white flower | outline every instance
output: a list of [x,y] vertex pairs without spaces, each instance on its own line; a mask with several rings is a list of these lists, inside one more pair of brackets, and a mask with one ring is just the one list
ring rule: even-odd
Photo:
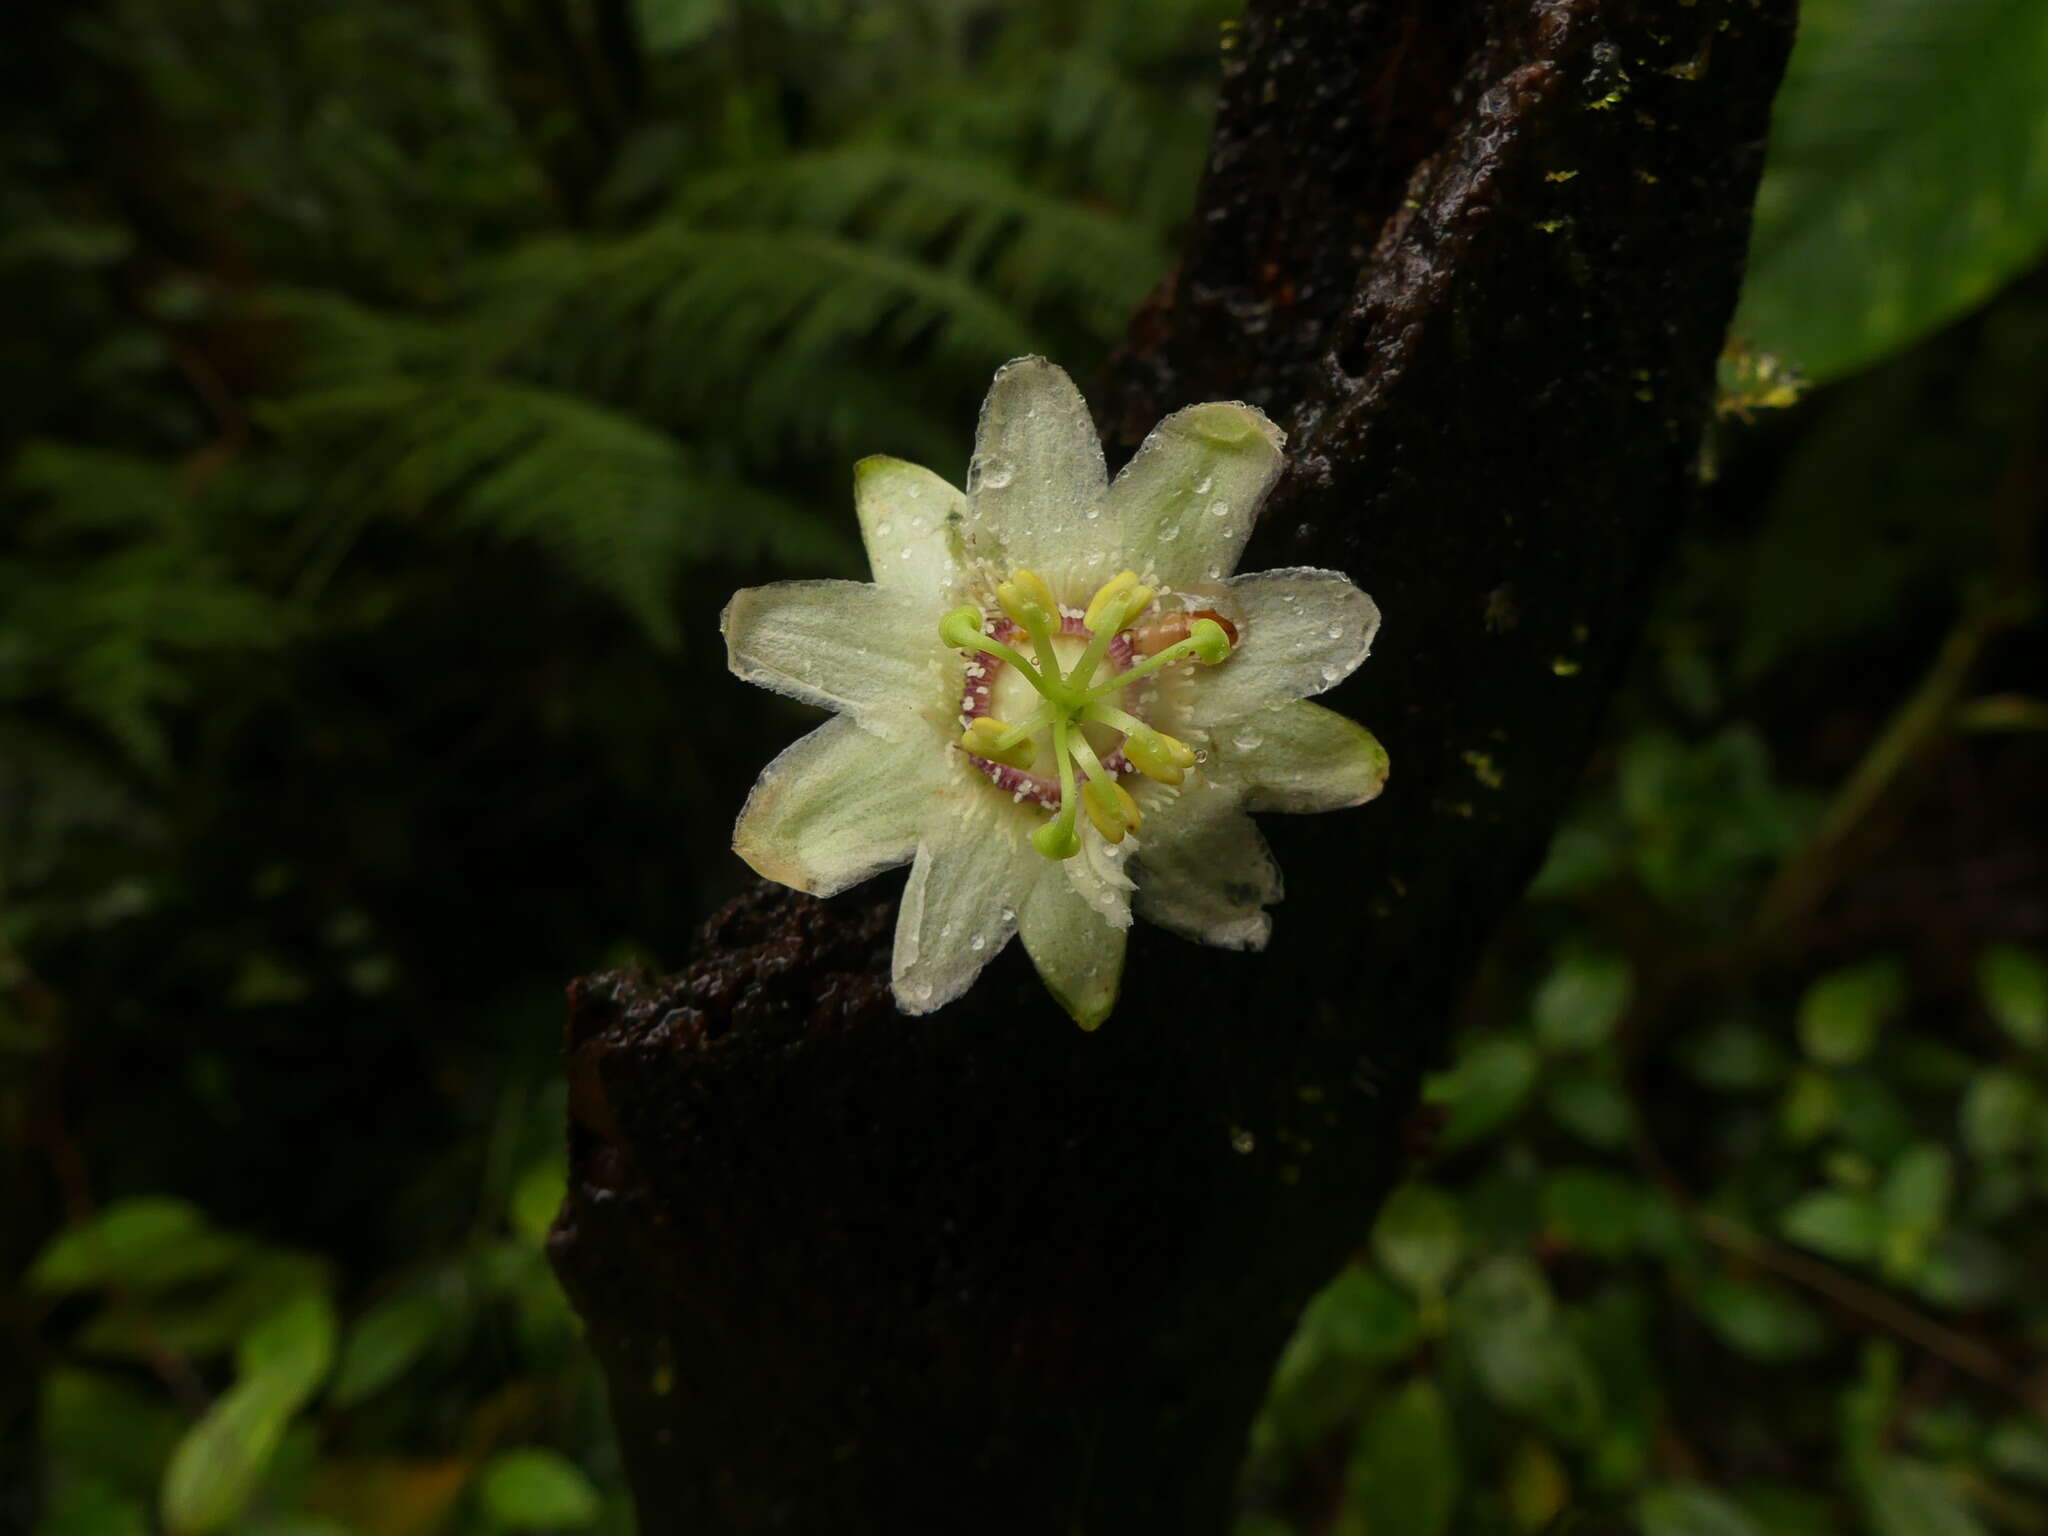
[[1049,990],[1083,1028],[1099,1025],[1115,1002],[1131,912],[1202,943],[1255,950],[1266,942],[1281,875],[1247,811],[1317,812],[1363,803],[1383,786],[1387,757],[1369,731],[1306,699],[1344,679],[1365,659],[1379,619],[1373,602],[1339,572],[1297,568],[1231,576],[1259,505],[1281,470],[1283,434],[1257,409],[1229,402],[1191,406],[1163,420],[1112,484],[1086,406],[1066,374],[1041,358],[1022,358],[999,371],[983,408],[966,494],[909,462],[871,457],[856,467],[856,499],[874,582],[792,581],[738,592],[722,616],[731,669],[742,678],[838,712],[765,768],[736,823],[734,849],[762,876],[825,896],[910,861],[895,937],[892,985],[905,1012],[925,1013],[956,999],[1016,934]]

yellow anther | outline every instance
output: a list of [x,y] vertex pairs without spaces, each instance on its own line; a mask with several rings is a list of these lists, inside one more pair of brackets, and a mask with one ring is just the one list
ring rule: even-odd
[[1035,607],[1044,615],[1044,622],[1050,624],[1058,618],[1060,612],[1058,602],[1046,581],[1034,571],[1021,567],[1013,572],[1010,579],[997,587],[998,602],[1004,613],[1015,623],[1029,627],[1028,610]]
[[1005,723],[988,717],[979,717],[972,720],[962,735],[959,744],[964,751],[978,758],[1019,769],[1028,768],[1036,758],[1038,745],[1028,737],[1004,747],[999,745],[1000,740],[1010,729]]
[[1123,743],[1123,749],[1130,762],[1149,778],[1168,785],[1177,785],[1182,782],[1186,770],[1196,764],[1195,752],[1178,739],[1148,727],[1128,732]]
[[1084,621],[1090,630],[1099,633],[1106,629],[1112,633],[1122,630],[1150,604],[1155,594],[1152,588],[1142,585],[1133,571],[1125,570],[1099,587],[1086,609]]
[[1112,778],[1090,778],[1080,787],[1083,806],[1096,829],[1108,842],[1117,843],[1140,824],[1140,814],[1135,802],[1126,790]]

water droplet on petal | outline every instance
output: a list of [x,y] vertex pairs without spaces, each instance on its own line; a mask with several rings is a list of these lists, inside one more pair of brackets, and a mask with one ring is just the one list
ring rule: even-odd
[[1220,497],[1211,503],[1210,510],[1211,514],[1219,518],[1227,516],[1231,510],[1231,504],[1225,499]]
[[985,948],[987,941],[985,935],[977,934],[972,937],[969,948],[978,952]]
[[999,490],[1009,485],[1014,477],[1014,469],[1008,460],[1000,457],[992,457],[978,464],[977,486]]
[[891,532],[893,525],[890,519],[885,518],[878,521],[876,525],[876,531],[878,535],[886,535]]
[[1326,683],[1334,684],[1342,678],[1345,670],[1340,666],[1335,664],[1325,664],[1320,669],[1322,680]]
[[1163,542],[1171,542],[1178,538],[1180,531],[1180,526],[1176,522],[1160,530],[1158,537]]
[[1213,477],[1205,474],[1193,486],[1194,493],[1200,495],[1208,493],[1213,484]]
[[1327,633],[1329,638],[1333,640],[1341,639],[1344,632],[1342,623],[1334,623],[1328,626]]
[[1233,733],[1232,741],[1239,750],[1248,752],[1256,749],[1263,743],[1263,737],[1259,732],[1248,727],[1241,727]]

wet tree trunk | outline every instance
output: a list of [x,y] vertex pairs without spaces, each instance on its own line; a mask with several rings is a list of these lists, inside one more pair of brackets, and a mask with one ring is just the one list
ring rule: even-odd
[[603,1366],[645,1532],[1220,1532],[1245,1430],[1300,1307],[1356,1243],[1400,1167],[1418,1093],[1490,928],[1534,869],[1637,637],[1647,596],[1690,500],[1774,91],[1792,35],[1792,0],[1258,0],[1227,44],[1222,111],[1179,271],[1139,315],[1096,400],[1107,439],[1127,451],[1161,413],[1209,397],[1254,400],[1289,428],[1291,461],[1243,564],[1338,567],[1375,595],[1386,617],[1374,657],[1327,701],[1378,730],[1395,767],[1379,803],[1332,817],[1264,819],[1290,885],[1265,955],[1207,952],[1140,926],[1118,1014],[1093,1036],[1067,1025],[1013,947],[963,1002],[927,1019],[897,1014],[886,986],[896,881],[823,903],[765,885],[712,919],[686,972],[590,977],[571,989],[572,1182],[551,1249]]

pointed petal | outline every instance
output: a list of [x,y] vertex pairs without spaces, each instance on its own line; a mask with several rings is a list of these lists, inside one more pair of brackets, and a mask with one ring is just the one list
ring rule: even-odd
[[855,499],[861,530],[874,581],[884,587],[898,587],[921,594],[944,595],[951,594],[959,574],[952,547],[957,521],[965,513],[965,495],[934,472],[906,461],[885,456],[871,456],[855,465]]
[[1235,567],[1262,501],[1281,471],[1284,434],[1260,410],[1238,403],[1214,402],[1184,408],[1161,421],[1110,488],[1105,515],[1116,523],[1122,551],[1121,563],[1155,586],[1223,580]]
[[1375,797],[1384,786],[1389,770],[1387,753],[1371,732],[1345,715],[1305,700],[1295,700],[1273,709],[1242,716],[1216,732],[1211,744],[1210,774],[1240,789],[1246,810],[1314,813],[1359,805]]
[[1233,949],[1262,949],[1270,934],[1271,918],[1264,908],[1282,897],[1281,873],[1264,840],[1231,791],[1213,784],[1188,789],[1147,816],[1148,842],[1138,855],[1140,867],[1135,903],[1140,916],[1198,942]]
[[862,583],[818,580],[785,582],[739,591],[720,618],[731,670],[743,680],[853,716],[875,733],[902,739],[930,729],[917,713],[943,704],[947,695],[942,667],[951,655],[937,639],[934,605],[902,590]]
[[929,813],[899,909],[892,965],[892,983],[899,1008],[912,1015],[933,1012],[961,996],[1016,932],[1020,907],[1040,873],[1029,861],[1044,862],[1024,839],[1025,818],[998,814],[955,816],[942,806]]
[[877,737],[845,718],[837,718],[800,739],[768,764],[750,793],[735,826],[733,850],[762,876],[816,896],[829,896],[914,856],[919,823],[930,801],[932,769],[944,767],[939,753]]
[[1215,726],[1296,698],[1320,693],[1347,678],[1366,657],[1379,624],[1379,612],[1371,599],[1340,572],[1294,567],[1238,577],[1228,583],[1228,595],[1243,617],[1238,645],[1224,663],[1194,676],[1187,712],[1198,725]]
[[1045,986],[1081,1028],[1092,1030],[1101,1024],[1115,1005],[1123,964],[1128,930],[1111,925],[1084,899],[1060,870],[1048,864],[1026,899],[1020,919],[1020,937]]
[[[1087,552],[1083,529],[1100,524],[1107,479],[1100,443],[1082,397],[1065,372],[1042,358],[1026,357],[1007,364],[998,372],[983,406],[968,480],[967,535],[972,552],[1004,573],[1019,566],[1038,570],[1060,590],[1078,584],[1083,574],[1080,562]],[[1108,541],[1099,539],[1094,552],[1107,562]]]

